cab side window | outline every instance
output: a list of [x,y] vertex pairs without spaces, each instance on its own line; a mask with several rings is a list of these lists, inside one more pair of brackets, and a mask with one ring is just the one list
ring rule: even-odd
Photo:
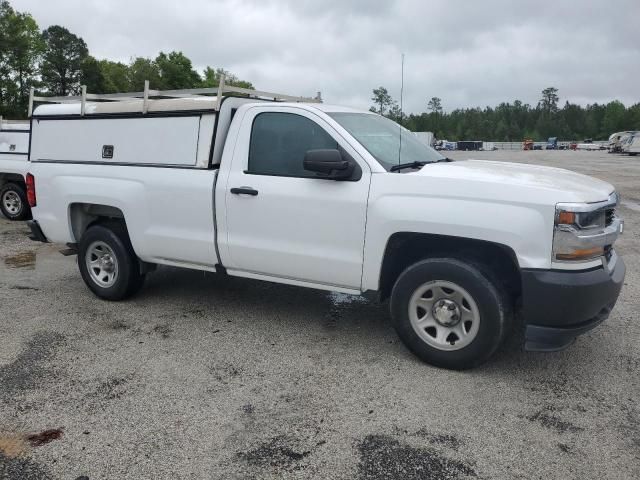
[[253,123],[249,150],[248,169],[247,173],[256,174],[296,177],[316,177],[313,172],[307,171],[302,167],[305,154],[308,150],[321,149],[338,149],[338,143],[321,127],[310,119],[296,114],[286,113],[267,112],[256,115]]

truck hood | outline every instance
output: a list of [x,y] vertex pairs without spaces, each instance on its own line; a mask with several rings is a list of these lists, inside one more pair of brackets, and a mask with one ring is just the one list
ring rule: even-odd
[[537,191],[541,194],[546,196],[550,202],[585,202],[590,203],[606,200],[615,189],[611,184],[589,176],[558,168],[506,162],[475,160],[464,160],[451,162],[426,165],[414,174],[424,176],[445,178],[450,180],[480,182],[497,185],[502,185],[521,190]]

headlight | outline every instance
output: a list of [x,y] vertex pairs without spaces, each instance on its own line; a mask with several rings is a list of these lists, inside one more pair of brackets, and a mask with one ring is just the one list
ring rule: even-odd
[[618,234],[622,232],[622,223],[615,215],[615,207],[619,198],[614,192],[607,201],[594,204],[558,204],[556,210],[553,245],[553,261],[587,261],[606,255],[617,238]]
[[574,212],[563,210],[558,210],[556,215],[557,219],[556,225],[574,226],[580,229],[599,228],[605,228],[606,214],[604,208],[589,212]]

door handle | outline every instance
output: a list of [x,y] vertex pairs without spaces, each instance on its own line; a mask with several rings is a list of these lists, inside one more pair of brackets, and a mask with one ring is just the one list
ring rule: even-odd
[[234,187],[236,188],[231,188],[230,192],[233,194],[240,195],[247,195],[256,196],[258,195],[258,191],[250,187]]

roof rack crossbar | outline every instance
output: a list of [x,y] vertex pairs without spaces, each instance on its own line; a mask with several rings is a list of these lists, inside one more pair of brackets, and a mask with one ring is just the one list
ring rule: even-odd
[[35,102],[64,104],[81,102],[81,115],[86,114],[86,101],[99,101],[112,102],[138,100],[143,99],[142,111],[147,114],[150,103],[159,98],[201,98],[205,96],[213,96],[216,100],[215,110],[219,111],[223,93],[235,93],[245,95],[251,98],[259,98],[280,101],[322,103],[320,92],[314,97],[295,96],[271,92],[261,91],[227,85],[225,81],[225,76],[221,75],[218,87],[170,90],[155,90],[149,89],[149,81],[145,81],[145,89],[141,92],[136,92],[100,94],[87,93],[86,86],[81,86],[81,95],[71,96],[53,96],[49,97],[35,96],[33,87],[30,91],[28,114],[31,118]]

